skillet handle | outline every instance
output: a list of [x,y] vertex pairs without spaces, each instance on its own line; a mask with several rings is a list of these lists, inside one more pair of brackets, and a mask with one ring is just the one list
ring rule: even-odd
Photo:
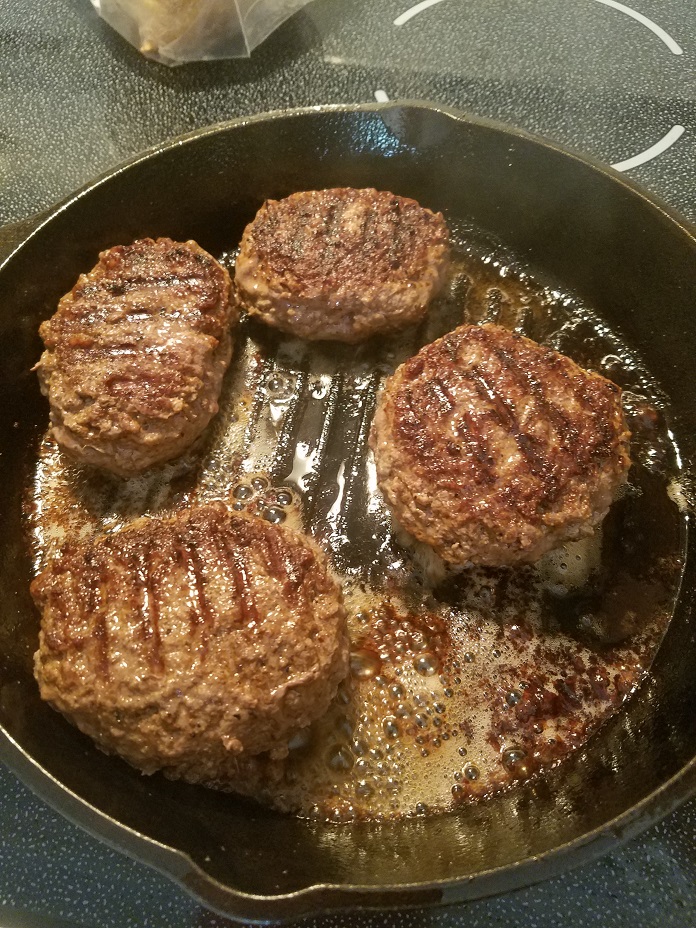
[[15,249],[20,244],[27,238],[34,229],[38,227],[45,217],[42,213],[17,222],[6,224],[0,227],[0,263],[3,263]]

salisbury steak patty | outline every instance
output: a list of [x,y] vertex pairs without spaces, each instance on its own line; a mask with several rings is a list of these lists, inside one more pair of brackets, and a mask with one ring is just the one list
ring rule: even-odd
[[68,543],[32,584],[32,594],[42,614],[39,651],[35,654],[35,673],[42,697],[92,737],[106,753],[117,753],[147,774],[161,768],[171,777],[233,789],[248,757],[270,751],[272,757],[284,756],[288,739],[324,713],[348,669],[348,640],[340,587],[329,574],[324,556],[302,535],[255,518],[232,514],[220,503],[190,508],[167,520],[145,519],[120,532],[86,541]]
[[356,342],[376,333],[392,331],[419,320],[444,281],[448,265],[448,231],[442,216],[420,206],[416,201],[373,189],[340,188],[296,193],[280,201],[268,200],[244,233],[236,266],[236,282],[240,298],[249,311],[270,325],[304,338]]
[[399,523],[418,540],[429,544],[446,562],[497,565],[531,562],[565,541],[588,533],[604,517],[629,468],[629,433],[622,413],[620,388],[603,377],[583,370],[566,357],[495,325],[462,326],[426,347],[400,367],[387,382],[375,416],[371,436],[380,486]]
[[201,434],[215,413],[224,372],[230,360],[232,345],[230,327],[237,315],[230,302],[231,282],[228,272],[194,242],[179,243],[163,238],[142,240],[102,252],[93,271],[80,277],[74,288],[60,301],[56,315],[41,325],[40,332],[46,347],[37,367],[42,389],[50,401],[52,433],[60,446],[78,460],[126,477],[178,456]]

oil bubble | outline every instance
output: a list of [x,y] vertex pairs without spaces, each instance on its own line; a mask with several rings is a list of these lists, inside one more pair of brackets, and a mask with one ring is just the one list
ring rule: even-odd
[[519,703],[522,697],[520,693],[514,690],[507,693],[506,697],[506,701],[509,706],[514,706]]
[[502,753],[502,762],[506,769],[512,771],[516,769],[520,763],[526,756],[526,751],[520,747],[516,746],[511,746]]
[[251,498],[254,494],[254,491],[251,486],[244,484],[239,484],[234,488],[233,495],[234,497],[239,500]]
[[372,678],[378,674],[381,667],[381,661],[379,657],[375,652],[363,648],[352,652],[350,658],[350,668],[352,676],[362,679]]
[[414,667],[418,673],[424,676],[431,676],[436,674],[439,670],[437,659],[431,654],[427,653],[420,656],[414,661]]
[[284,373],[279,371],[275,371],[268,376],[265,382],[265,391],[276,400],[283,400],[288,399],[292,396],[294,389],[294,383],[293,378]]
[[254,491],[260,492],[265,489],[269,485],[269,481],[265,478],[256,476],[251,481],[251,485]]
[[274,392],[282,388],[285,382],[283,377],[280,374],[274,373],[269,375],[266,381],[265,385],[267,390]]
[[272,524],[279,524],[286,520],[286,513],[281,509],[274,506],[268,506],[262,510],[262,516],[264,519]]
[[326,758],[329,768],[337,772],[347,772],[352,769],[354,762],[353,756],[348,746],[336,744],[329,751]]
[[388,737],[395,738],[399,736],[400,732],[399,726],[396,719],[390,716],[384,719],[383,724],[383,730]]
[[464,775],[466,779],[471,781],[475,781],[479,778],[480,774],[479,770],[476,766],[472,764],[468,764],[464,769]]
[[280,506],[287,506],[291,504],[293,498],[291,492],[283,489],[278,491],[275,498],[275,502]]

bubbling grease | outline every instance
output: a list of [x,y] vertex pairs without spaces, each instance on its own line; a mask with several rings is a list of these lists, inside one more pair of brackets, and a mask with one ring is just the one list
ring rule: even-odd
[[[205,446],[150,474],[126,482],[94,474],[68,462],[48,435],[41,444],[27,507],[36,571],[65,538],[117,531],[137,516],[167,514],[191,503],[224,500],[233,508],[308,532],[329,556],[344,588],[352,647],[350,672],[327,715],[292,740],[287,760],[271,761],[276,775],[256,795],[263,802],[305,817],[334,822],[430,814],[485,797],[545,770],[579,747],[630,695],[645,677],[672,613],[682,565],[685,504],[679,481],[678,457],[660,396],[647,372],[595,315],[571,297],[534,279],[474,230],[464,229],[449,288],[417,331],[363,346],[311,346],[267,332],[249,321],[243,323],[217,416]],[[547,554],[535,567],[454,569],[394,525],[380,494],[366,440],[381,380],[419,347],[463,322],[497,322],[568,354],[582,365],[608,375],[625,390],[625,409],[633,435],[630,482],[595,535]]]

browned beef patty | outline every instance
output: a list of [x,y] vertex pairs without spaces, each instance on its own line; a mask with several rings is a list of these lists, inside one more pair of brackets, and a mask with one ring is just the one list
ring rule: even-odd
[[[102,750],[119,755],[147,774],[162,768],[169,777],[234,789],[250,758],[270,751],[270,761],[287,753],[287,740],[325,712],[348,668],[348,637],[340,587],[330,575],[325,557],[301,534],[258,518],[232,514],[219,502],[185,510],[168,519],[143,519],[118,533],[66,544],[30,587],[42,617],[39,649],[35,656],[35,673],[42,697],[94,739]],[[268,754],[258,758],[259,770],[267,769]]]
[[268,200],[244,233],[236,266],[236,283],[241,300],[250,313],[268,324],[303,338],[356,342],[374,334],[397,330],[422,318],[432,297],[441,289],[449,266],[448,231],[442,215],[425,209],[414,200],[371,189],[341,188],[297,193],[279,201]]
[[501,565],[532,561],[568,540],[587,534],[605,515],[629,468],[629,434],[622,411],[620,389],[600,375],[583,370],[568,358],[496,325],[463,326],[427,346],[401,366],[387,382],[374,419],[371,438],[380,486],[398,522],[417,539],[429,545],[447,562]]
[[237,309],[230,303],[231,283],[228,272],[194,242],[178,243],[163,237],[157,240],[145,239],[102,252],[94,269],[80,278],[70,293],[63,297],[54,316],[39,329],[46,348],[37,366],[43,392],[49,397],[52,433],[62,448],[79,461],[127,477],[179,456],[204,430],[218,408],[218,399],[223,376],[232,354],[231,326],[237,319]]

